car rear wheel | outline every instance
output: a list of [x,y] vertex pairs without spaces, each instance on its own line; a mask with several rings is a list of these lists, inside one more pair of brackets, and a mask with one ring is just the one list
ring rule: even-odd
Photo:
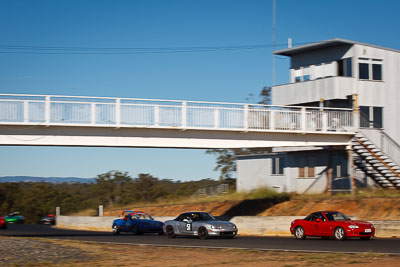
[[114,235],[118,235],[120,232],[117,226],[118,225],[113,225],[112,230],[113,228],[113,233]]
[[360,237],[360,239],[365,240],[369,240],[370,238],[370,236],[366,236],[364,237]]
[[176,237],[174,229],[170,224],[168,227],[167,225],[166,232],[168,237],[170,238],[174,238]]
[[306,237],[305,232],[303,228],[304,227],[298,226],[297,226],[294,231],[294,235],[296,239],[305,239]]
[[337,227],[334,231],[334,238],[337,240],[341,241],[345,239],[346,237],[346,235],[344,229],[341,227]]
[[204,227],[200,227],[198,230],[198,234],[199,238],[203,240],[208,238],[208,232],[206,228]]

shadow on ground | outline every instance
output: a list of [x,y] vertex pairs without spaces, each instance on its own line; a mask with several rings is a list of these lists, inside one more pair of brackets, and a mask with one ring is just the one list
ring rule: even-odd
[[222,215],[217,217],[218,219],[229,220],[236,216],[254,216],[262,212],[275,205],[290,200],[289,196],[278,196],[280,197],[266,198],[256,199],[252,199],[244,200],[233,206]]

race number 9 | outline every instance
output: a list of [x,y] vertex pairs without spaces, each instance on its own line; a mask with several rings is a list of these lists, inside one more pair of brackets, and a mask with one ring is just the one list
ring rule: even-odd
[[186,230],[188,231],[192,231],[192,224],[191,223],[187,223],[186,226]]

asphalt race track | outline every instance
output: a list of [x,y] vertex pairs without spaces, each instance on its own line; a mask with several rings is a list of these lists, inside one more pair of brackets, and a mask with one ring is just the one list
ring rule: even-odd
[[396,254],[400,256],[400,239],[388,238],[377,238],[366,241],[358,239],[349,239],[344,241],[328,240],[322,240],[319,238],[309,238],[305,240],[296,240],[291,237],[258,237],[238,236],[233,239],[228,239],[214,238],[205,240],[201,240],[195,237],[178,237],[173,239],[162,236],[148,234],[136,236],[128,233],[122,233],[119,235],[112,235],[110,227],[110,232],[81,231],[57,229],[46,225],[8,225],[8,230],[0,230],[0,236],[27,237],[33,237],[57,239],[63,239],[113,243],[126,244],[133,244],[163,246],[192,247],[221,248],[235,248],[265,250],[290,251],[325,252],[340,252],[349,253],[366,252]]

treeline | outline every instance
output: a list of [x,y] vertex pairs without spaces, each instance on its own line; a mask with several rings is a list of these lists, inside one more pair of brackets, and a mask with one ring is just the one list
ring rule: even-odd
[[160,179],[148,174],[140,174],[135,178],[130,177],[127,172],[111,171],[97,176],[95,184],[69,183],[61,183],[55,184],[42,182],[38,183],[29,183],[25,182],[13,183],[0,183],[0,214],[4,216],[12,212],[17,211],[24,215],[26,223],[37,223],[42,216],[55,212],[55,207],[61,207],[62,213],[66,214],[88,209],[93,209],[101,205],[108,207],[140,202],[152,202],[163,199],[167,200],[182,197],[191,197],[198,189],[212,187],[222,183],[228,183],[231,187],[235,186],[235,179],[228,179],[224,181],[217,181],[210,179],[206,179],[195,181],[182,182],[169,179]]

